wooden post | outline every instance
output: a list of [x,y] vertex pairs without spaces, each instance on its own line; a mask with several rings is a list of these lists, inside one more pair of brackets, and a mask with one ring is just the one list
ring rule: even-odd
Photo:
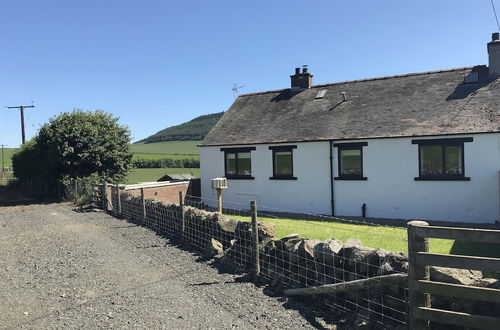
[[284,295],[289,296],[315,295],[334,294],[363,290],[376,287],[393,286],[402,286],[406,285],[408,275],[397,273],[387,275],[377,276],[369,278],[333,284],[329,284],[313,287],[309,287],[284,290]]
[[119,184],[117,182],[116,186],[117,204],[117,214],[121,216],[122,211],[121,208],[121,196]]
[[145,198],[144,189],[142,186],[141,191],[141,195],[142,213],[142,222],[145,223],[146,219],[146,211]]
[[185,240],[185,214],[184,205],[183,192],[181,191],[179,191],[179,201],[181,216],[181,225],[180,223],[181,239],[184,240]]
[[255,280],[257,280],[260,274],[260,262],[259,241],[258,233],[257,212],[256,201],[251,201],[250,204],[251,208],[252,230],[254,237],[254,276]]
[[220,188],[216,188],[217,193],[218,209],[218,213],[221,214],[222,214],[222,189]]
[[417,227],[429,226],[428,222],[420,221],[411,221],[407,223],[408,233],[408,242],[409,264],[409,269],[408,273],[409,277],[409,313],[410,317],[409,322],[409,328],[417,330],[429,329],[429,321],[417,318],[416,319],[414,310],[419,307],[429,307],[431,306],[429,294],[417,291],[418,280],[429,280],[430,278],[429,266],[417,265],[416,260],[418,252],[429,252],[429,243],[427,238],[417,235],[416,230]]
[[77,202],[78,198],[78,185],[76,177],[74,180],[74,202]]
[[107,187],[107,182],[104,181],[102,185],[101,200],[102,205],[102,209],[105,211],[107,211],[107,195],[106,197],[107,191],[106,193]]

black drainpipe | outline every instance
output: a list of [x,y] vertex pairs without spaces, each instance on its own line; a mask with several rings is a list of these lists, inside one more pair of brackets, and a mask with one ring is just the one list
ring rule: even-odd
[[333,140],[331,140],[330,143],[330,178],[331,198],[331,215],[334,216],[335,216],[334,194],[334,185],[333,166]]

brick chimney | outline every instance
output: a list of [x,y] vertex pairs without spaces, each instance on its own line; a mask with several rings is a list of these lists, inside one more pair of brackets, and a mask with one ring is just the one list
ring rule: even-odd
[[487,44],[487,46],[489,57],[489,77],[493,79],[500,77],[500,33],[496,32],[492,34],[492,41]]
[[309,89],[312,85],[312,79],[313,75],[311,75],[308,71],[307,65],[303,65],[302,68],[302,72],[300,72],[300,68],[296,68],[295,70],[295,74],[290,76],[291,80],[291,89],[294,90]]

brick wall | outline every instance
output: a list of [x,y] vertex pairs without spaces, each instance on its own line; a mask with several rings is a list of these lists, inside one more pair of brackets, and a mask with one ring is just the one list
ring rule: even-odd
[[[158,200],[164,202],[168,204],[179,204],[179,191],[182,191],[183,196],[186,196],[189,186],[189,182],[180,182],[178,183],[172,183],[168,185],[151,187],[144,187],[145,199],[153,199]],[[128,189],[125,191],[135,196],[141,196],[141,187],[138,188]]]

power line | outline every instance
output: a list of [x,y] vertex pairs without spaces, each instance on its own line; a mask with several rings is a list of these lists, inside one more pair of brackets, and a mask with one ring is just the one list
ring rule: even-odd
[[25,133],[24,114],[24,109],[27,108],[33,108],[36,106],[32,105],[28,106],[21,105],[19,106],[8,106],[5,108],[12,109],[18,109],[20,110],[21,122],[22,141],[22,144],[25,144]]
[[497,25],[498,30],[500,33],[500,26],[497,15],[493,0],[491,0],[491,3],[493,10]]

